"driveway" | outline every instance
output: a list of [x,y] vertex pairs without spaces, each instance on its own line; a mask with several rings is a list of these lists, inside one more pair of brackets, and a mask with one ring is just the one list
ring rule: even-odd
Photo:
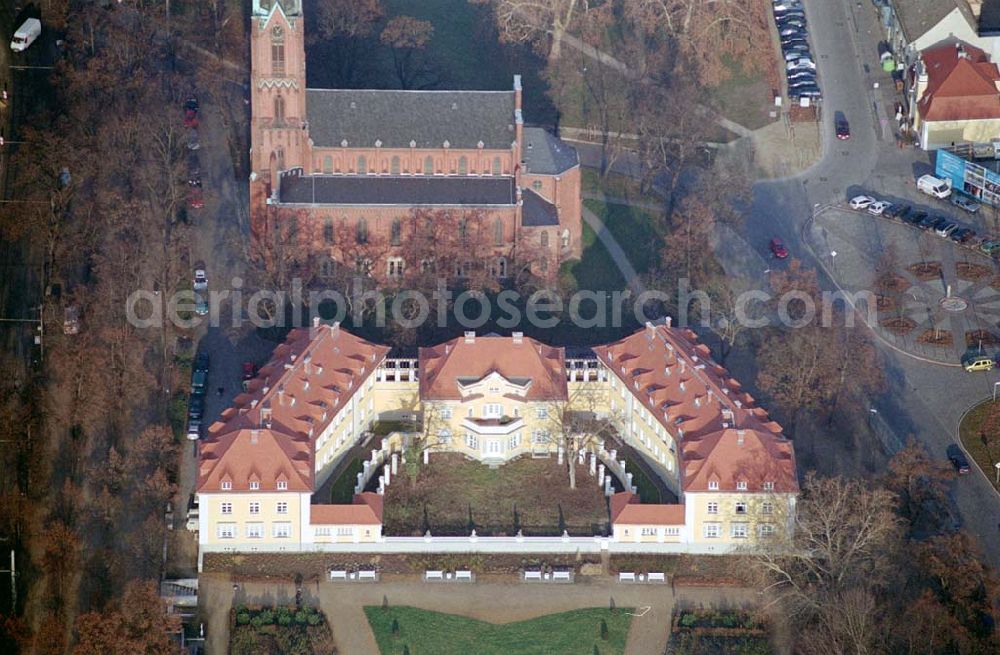
[[[472,584],[427,583],[401,576],[376,583],[305,583],[303,590],[303,603],[321,607],[329,621],[339,650],[346,655],[380,655],[363,611],[363,606],[380,605],[386,600],[393,605],[406,605],[498,623],[526,620],[534,617],[588,607],[607,607],[613,599],[617,607],[651,608],[643,616],[634,618],[626,646],[627,655],[662,655],[666,647],[670,620],[675,602],[694,605],[747,605],[757,602],[758,595],[750,589],[683,587],[673,591],[669,585],[620,584],[603,576],[571,584],[553,584],[523,583],[492,575]],[[206,621],[206,655],[226,654],[228,642],[228,615],[233,603],[293,604],[295,596],[294,584],[273,582],[241,582],[235,592],[231,579],[224,575],[206,574],[200,578],[200,606]]]

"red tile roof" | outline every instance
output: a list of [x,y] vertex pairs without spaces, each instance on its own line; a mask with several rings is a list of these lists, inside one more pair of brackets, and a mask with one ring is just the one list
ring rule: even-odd
[[620,492],[613,495],[611,499],[611,518],[613,524],[624,525],[685,525],[685,509],[683,504],[640,504],[638,496],[629,492]]
[[960,49],[953,44],[927,49],[921,55],[928,77],[928,85],[918,103],[921,116],[928,121],[951,121],[1000,118],[1000,90],[997,86],[1000,74],[996,64],[990,62],[986,52],[964,43]]
[[782,427],[770,419],[766,411],[754,405],[754,400],[724,368],[711,360],[709,347],[699,343],[692,331],[648,324],[646,328],[620,341],[594,349],[598,356],[663,426],[679,445],[684,491],[708,491],[708,481],[717,481],[721,491],[735,491],[738,482],[747,481],[749,490],[761,490],[763,482],[773,482],[775,491],[797,491],[794,455],[791,443],[781,435]]
[[353,497],[353,504],[327,505],[310,505],[310,525],[338,525],[349,524],[366,525],[370,524],[374,525],[381,524],[383,513],[383,496],[372,492],[364,492]]
[[[335,325],[290,331],[285,342],[276,347],[269,362],[260,369],[257,377],[248,382],[248,391],[236,397],[234,405],[223,412],[220,420],[210,426],[207,436],[201,443],[198,491],[217,491],[220,473],[233,468],[232,490],[249,490],[249,480],[234,470],[249,472],[251,461],[261,465],[260,449],[252,450],[236,435],[254,432],[267,435],[267,439],[279,444],[280,448],[268,455],[282,461],[269,464],[303,471],[302,476],[310,490],[313,482],[313,442],[357,390],[383,361],[389,348],[364,341]],[[306,459],[292,461],[292,456]],[[229,463],[220,469],[223,460]]]
[[288,491],[307,492],[312,490],[312,449],[308,440],[291,438],[267,429],[244,429],[229,432],[218,438],[200,442],[198,490],[220,491],[223,482],[230,482],[232,491],[249,491],[251,481],[259,482],[261,491],[276,491],[278,481],[287,481]]
[[563,348],[550,347],[528,337],[471,336],[457,338],[434,347],[419,348],[420,392],[422,399],[441,400],[462,398],[459,385],[481,380],[494,371],[511,382],[527,386],[525,400],[566,400],[568,396]]

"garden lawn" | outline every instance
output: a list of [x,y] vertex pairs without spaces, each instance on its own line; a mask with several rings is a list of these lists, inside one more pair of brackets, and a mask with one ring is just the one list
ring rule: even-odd
[[992,405],[992,401],[988,400],[975,407],[967,413],[960,425],[960,438],[965,449],[972,457],[990,482],[995,488],[1000,489],[996,482],[996,472],[994,463],[1000,459],[1000,434],[985,435],[985,444],[980,429]]
[[349,504],[353,502],[354,490],[357,483],[357,473],[363,471],[363,465],[360,459],[354,458],[348,466],[343,471],[331,487],[330,500],[329,502],[333,504]]
[[[428,528],[434,535],[468,535],[473,528],[481,535],[515,535],[519,527],[525,535],[560,535],[565,528],[573,536],[591,536],[606,529],[608,520],[607,502],[595,479],[589,475],[586,466],[577,466],[577,490],[570,490],[566,468],[558,464],[556,458],[539,459],[523,456],[494,469],[456,453],[435,453],[430,454],[430,464],[402,468],[386,490],[383,515],[384,533],[388,535],[423,535]],[[414,479],[409,476],[408,469],[416,471]]]
[[[723,116],[751,130],[758,129],[774,121],[769,114],[774,109],[772,93],[763,71],[746,72],[739,62],[727,57],[725,62],[730,72],[730,77],[715,87],[708,88],[706,101],[709,106]],[[713,139],[723,142],[731,141],[736,136],[720,129],[720,134]]]
[[560,275],[565,278],[569,278],[568,282],[576,289],[582,290],[603,291],[623,290],[626,286],[624,278],[604,246],[597,238],[596,234],[585,221],[582,226],[582,256],[580,260],[574,260],[563,263]]
[[[524,621],[498,625],[454,615],[445,614],[408,607],[387,607],[366,606],[364,609],[382,655],[400,655],[405,645],[411,655],[517,655],[590,655],[595,652],[605,655],[623,654],[631,619],[628,609],[591,608],[544,616]],[[608,626],[608,640],[601,639],[600,626],[602,618]],[[393,620],[398,621],[399,635],[394,635],[392,629]]]
[[589,199],[584,201],[584,205],[599,217],[623,250],[638,273],[646,273],[656,262],[662,241],[655,227],[655,219],[650,212],[626,205],[605,203],[595,200]]

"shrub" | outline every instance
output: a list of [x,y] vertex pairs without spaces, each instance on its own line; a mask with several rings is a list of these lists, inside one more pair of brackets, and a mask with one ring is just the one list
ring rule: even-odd
[[394,618],[391,625],[391,631],[394,636],[398,636],[400,632],[400,627],[398,619]]
[[258,615],[258,617],[263,625],[273,625],[275,620],[275,614],[273,610],[269,609],[263,609]]
[[322,618],[319,614],[315,613],[311,613],[307,615],[307,621],[308,625],[313,626],[317,626],[322,622]]
[[609,638],[609,631],[607,623],[605,619],[601,619],[600,626],[600,638],[606,642]]
[[278,614],[277,621],[278,625],[285,627],[291,625],[293,619],[291,615],[286,613]]
[[410,655],[410,651],[407,644],[403,646],[402,655]]
[[306,613],[302,611],[297,611],[294,616],[295,623],[302,625],[306,624],[308,618]]
[[236,614],[236,619],[237,625],[246,625],[250,623],[251,618],[249,613],[245,611]]
[[264,623],[259,614],[254,616],[250,619],[250,625],[257,629],[261,628],[264,624]]

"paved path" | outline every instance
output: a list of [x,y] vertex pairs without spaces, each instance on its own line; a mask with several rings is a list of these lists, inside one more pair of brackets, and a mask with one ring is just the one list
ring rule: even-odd
[[625,197],[611,196],[602,193],[582,192],[582,198],[596,200],[604,203],[625,205],[645,210],[659,213],[664,211],[664,207],[663,203],[654,203],[639,201]]
[[[527,584],[492,575],[473,584],[427,583],[400,576],[377,584],[355,583],[305,583],[303,590],[303,603],[321,607],[329,620],[338,647],[343,655],[380,655],[363,611],[364,606],[381,605],[385,598],[392,605],[406,605],[498,623],[524,620],[544,615],[590,607],[607,607],[613,598],[617,607],[651,607],[643,617],[634,617],[626,647],[627,655],[662,655],[667,644],[669,622],[676,601],[688,604],[743,605],[756,603],[757,593],[746,589],[685,587],[673,592],[669,585],[638,585],[620,584],[608,578],[579,578],[575,584]],[[222,574],[206,574],[200,580],[201,608],[206,617],[207,655],[224,654],[228,643],[228,614],[234,599],[239,603],[289,604],[294,602],[295,591],[293,583],[267,582],[244,582],[235,593],[231,580]]]

